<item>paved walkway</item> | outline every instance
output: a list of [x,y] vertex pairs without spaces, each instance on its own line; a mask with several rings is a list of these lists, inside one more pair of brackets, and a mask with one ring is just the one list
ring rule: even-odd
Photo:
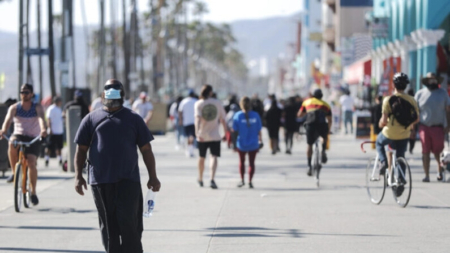
[[[156,156],[158,174],[162,183],[162,190],[157,195],[154,217],[145,219],[143,241],[145,252],[168,253],[293,252],[447,252],[450,247],[448,236],[450,201],[450,184],[437,183],[434,175],[430,184],[421,183],[423,175],[420,158],[420,143],[416,145],[416,155],[407,156],[413,171],[413,191],[409,206],[404,209],[396,205],[389,190],[382,204],[377,206],[370,203],[364,186],[366,161],[375,151],[364,154],[359,150],[359,142],[347,136],[333,136],[328,163],[321,172],[321,188],[317,189],[313,179],[306,176],[304,141],[296,142],[292,156],[282,153],[272,156],[267,147],[257,156],[257,166],[254,182],[255,189],[235,188],[239,180],[237,154],[223,148],[216,180],[219,190],[213,190],[207,187],[208,170],[205,176],[205,188],[200,188],[196,183],[196,159],[186,158],[183,151],[175,151],[173,136],[156,136],[152,145]],[[84,198],[76,194],[73,188],[73,175],[59,170],[55,160],[48,167],[39,171],[38,193],[40,205],[15,214],[12,201],[13,193],[11,184],[0,181],[0,252],[103,252],[98,227],[98,219],[90,190]],[[148,178],[144,169],[140,171],[144,183]],[[39,160],[39,168],[43,166],[43,160]]]

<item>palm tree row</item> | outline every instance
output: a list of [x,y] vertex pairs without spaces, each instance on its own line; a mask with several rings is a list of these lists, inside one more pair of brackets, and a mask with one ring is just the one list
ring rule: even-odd
[[[155,97],[161,98],[174,96],[181,93],[188,88],[194,88],[208,82],[217,86],[219,91],[225,95],[246,80],[247,70],[243,56],[235,47],[236,40],[229,25],[208,23],[202,20],[203,15],[208,12],[207,5],[199,0],[160,0],[150,1],[150,10],[137,15],[135,1],[131,0],[132,10],[128,25],[105,27],[104,32],[100,29],[92,32],[89,44],[95,58],[101,57],[101,47],[105,50],[108,74],[117,73],[117,77],[125,81],[128,91],[132,96],[141,91],[148,91]],[[100,71],[91,71],[91,83],[95,83]],[[119,70],[127,67],[125,63],[129,63],[129,72]],[[101,60],[96,63],[99,70]],[[124,17],[129,16],[124,13]]]

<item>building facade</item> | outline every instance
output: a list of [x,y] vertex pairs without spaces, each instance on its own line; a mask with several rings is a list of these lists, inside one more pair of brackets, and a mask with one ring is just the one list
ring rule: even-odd
[[407,73],[411,80],[411,88],[417,90],[421,88],[421,77],[425,76],[427,72],[436,72],[445,77],[442,86],[447,87],[448,73],[450,30],[450,0],[374,0],[374,11],[369,19],[372,24],[373,48],[370,53],[372,64],[371,70],[373,83],[379,85],[380,92],[384,93],[388,93],[392,92],[392,77],[393,73],[400,71]]

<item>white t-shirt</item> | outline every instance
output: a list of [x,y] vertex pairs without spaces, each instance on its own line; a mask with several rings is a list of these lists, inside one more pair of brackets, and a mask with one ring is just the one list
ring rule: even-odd
[[148,112],[153,110],[153,105],[149,102],[143,102],[142,99],[139,99],[134,102],[132,107],[134,112],[135,111],[138,114],[143,118],[145,118],[148,114]]
[[51,125],[48,127],[50,127],[53,135],[62,135],[63,133],[63,123],[62,112],[61,108],[60,108],[54,104],[53,104],[49,106],[46,112],[46,118],[51,120]]
[[103,105],[100,97],[99,97],[95,99],[94,99],[91,104],[91,111],[93,111],[97,109],[102,108]]
[[340,103],[342,108],[342,112],[349,111],[353,111],[354,105],[354,101],[352,97],[347,95],[344,95],[340,97]]
[[184,98],[181,102],[178,109],[179,112],[182,112],[183,122],[183,126],[193,125],[195,124],[194,105],[197,100],[196,98],[190,97],[186,97],[188,98]]
[[200,124],[196,130],[197,137],[201,137],[204,142],[216,141],[220,141],[221,137],[219,131],[219,119],[225,120],[226,114],[222,104],[219,100],[213,98],[209,98],[205,100],[204,99],[198,100],[195,104],[195,116],[201,118]]

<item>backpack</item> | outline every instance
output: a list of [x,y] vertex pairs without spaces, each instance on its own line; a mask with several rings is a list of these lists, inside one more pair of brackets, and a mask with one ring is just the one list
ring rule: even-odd
[[[393,95],[389,99],[389,104],[391,108],[391,114],[389,115],[393,115],[397,122],[403,126],[405,126],[405,129],[418,119],[418,116],[416,111],[413,105],[406,100],[398,96]],[[392,120],[392,124],[393,126],[393,122]]]

